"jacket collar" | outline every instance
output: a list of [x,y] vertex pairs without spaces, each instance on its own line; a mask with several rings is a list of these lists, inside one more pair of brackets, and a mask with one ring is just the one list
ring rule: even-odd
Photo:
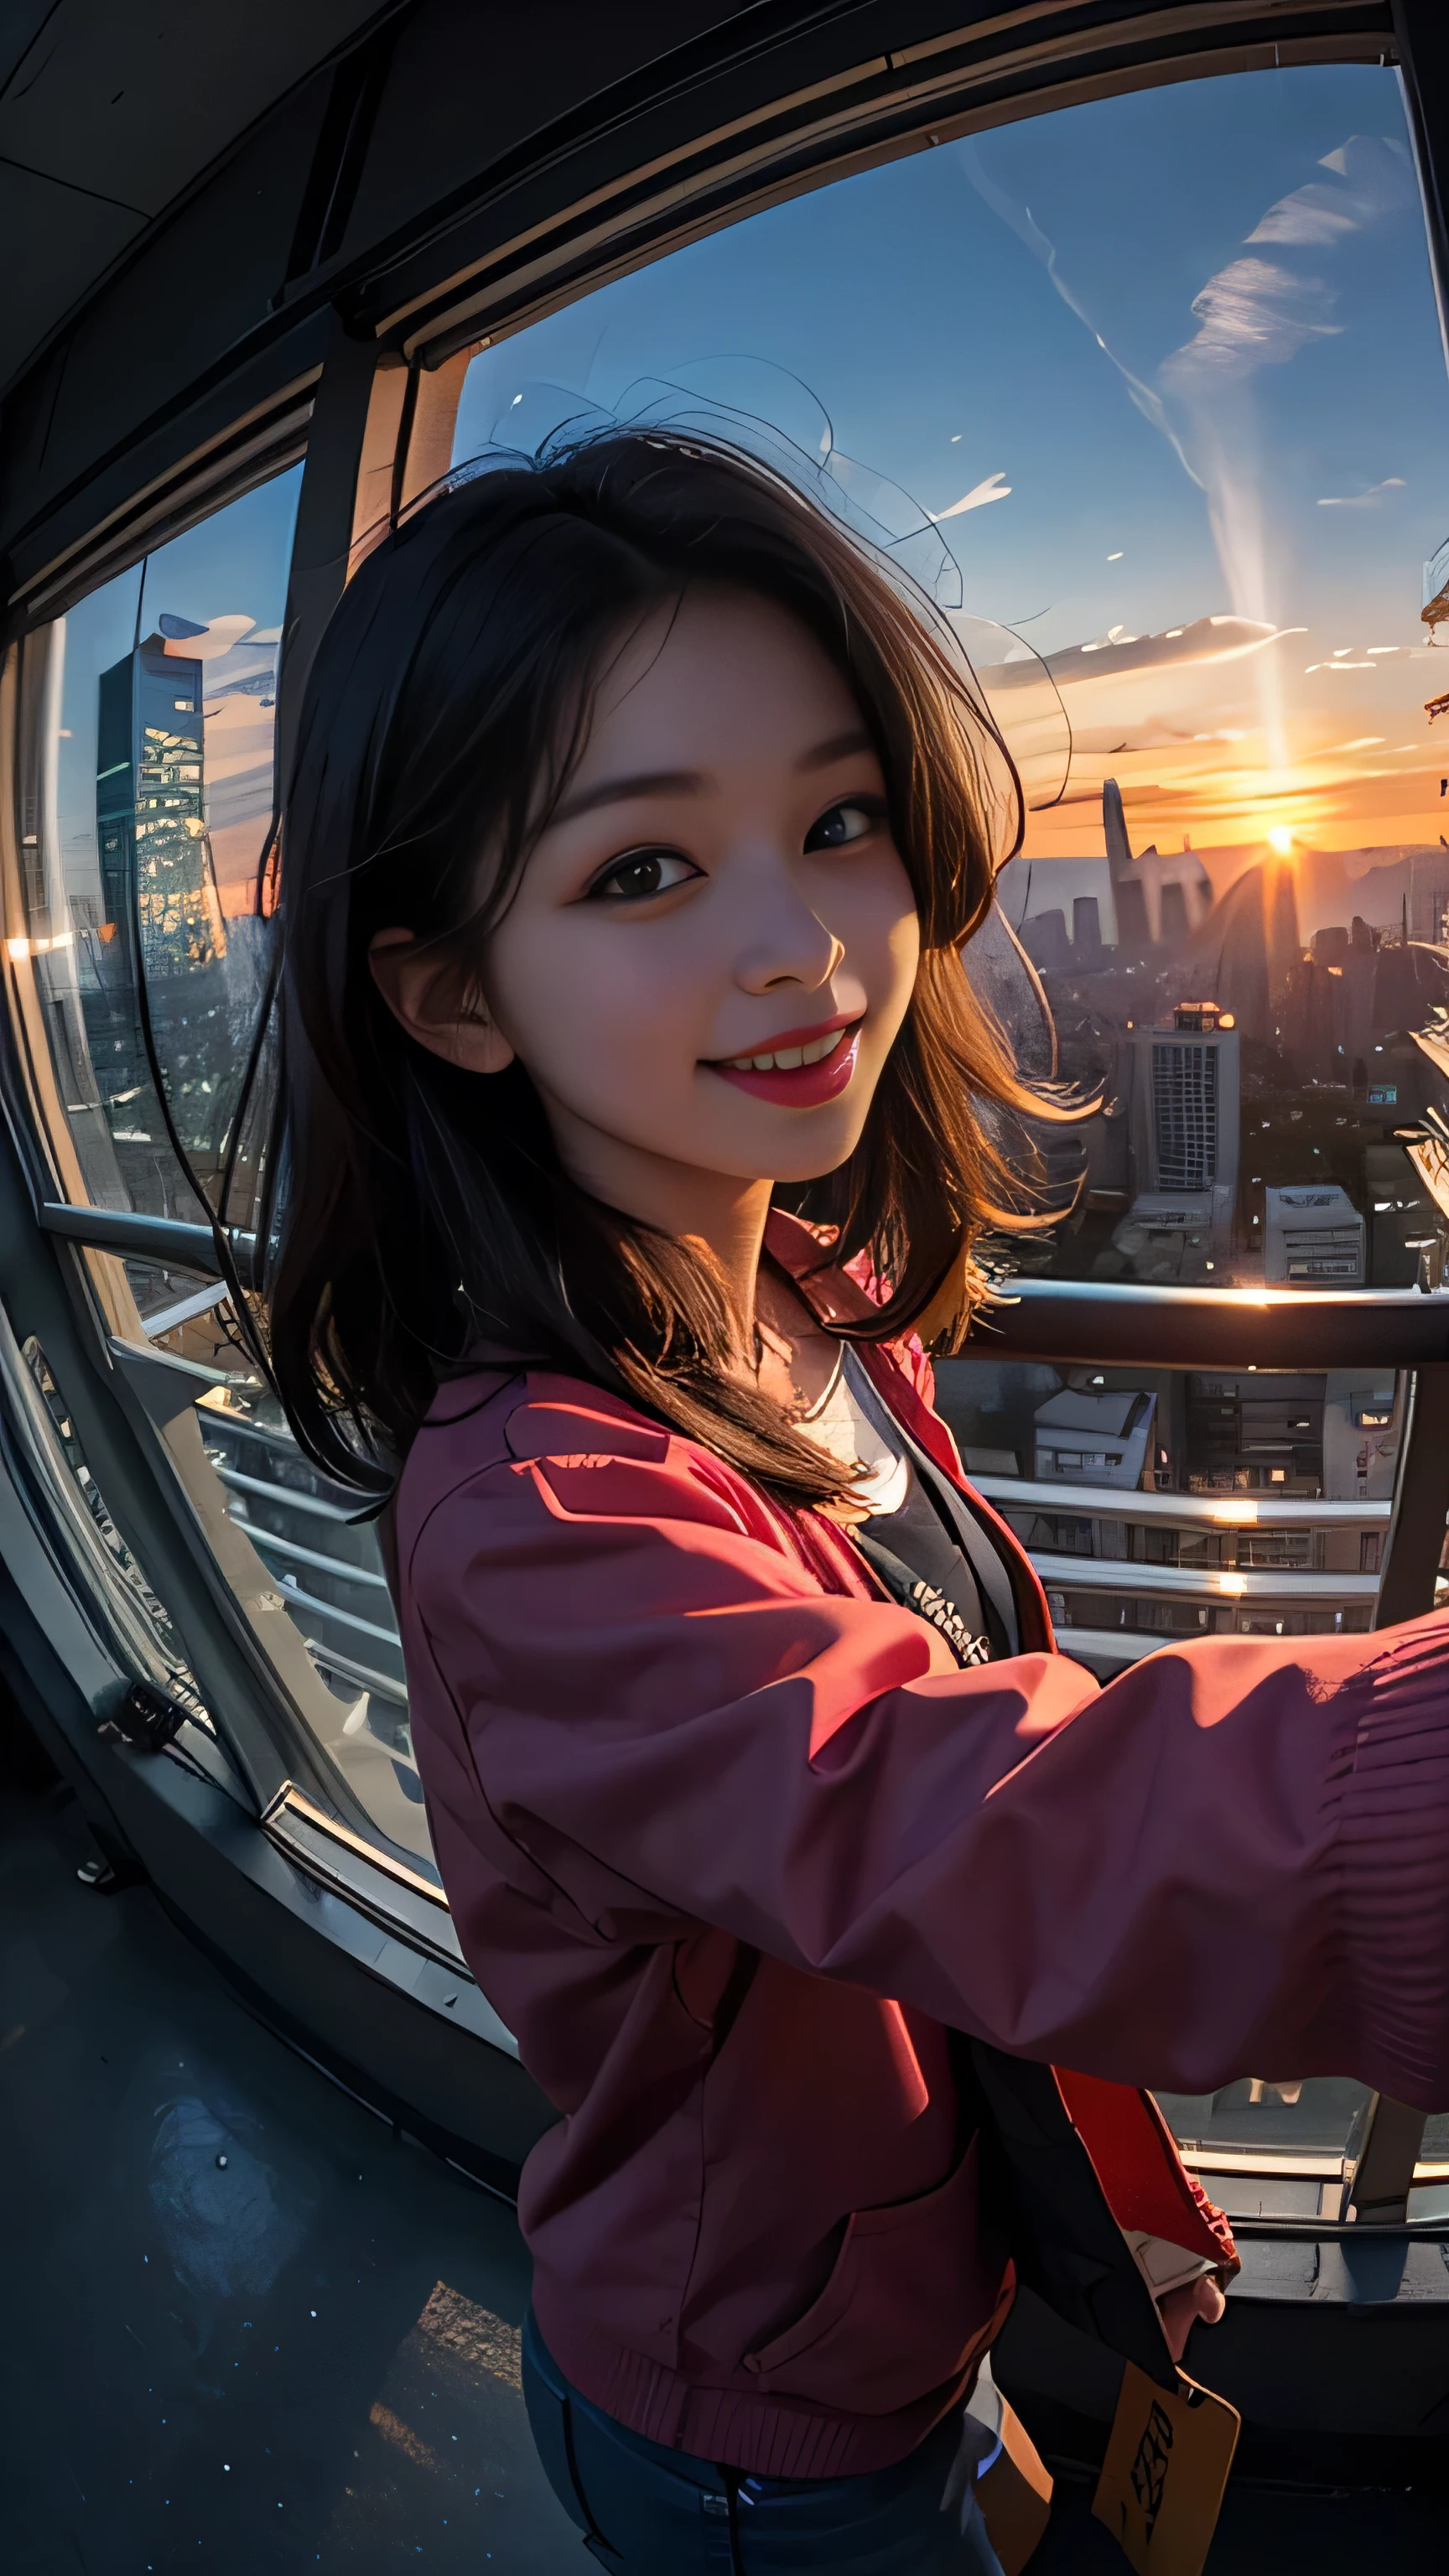
[[[915,1385],[908,1363],[890,1344],[863,1340],[853,1346],[876,1391],[917,1445],[968,1499],[973,1513],[987,1528],[1011,1573],[1023,1651],[1057,1651],[1044,1589],[1035,1568],[1014,1531],[967,1480],[953,1435]],[[781,1210],[771,1209],[766,1225],[765,1248],[788,1274],[818,1322],[829,1329],[877,1318],[881,1306],[849,1272],[830,1263],[829,1246],[811,1226]]]

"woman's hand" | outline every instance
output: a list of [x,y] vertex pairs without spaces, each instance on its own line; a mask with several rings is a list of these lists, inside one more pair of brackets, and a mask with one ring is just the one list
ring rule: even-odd
[[1171,2358],[1176,2363],[1181,2361],[1191,2327],[1200,2320],[1210,2325],[1220,2322],[1227,2303],[1217,2274],[1206,2274],[1163,2295],[1157,2303]]

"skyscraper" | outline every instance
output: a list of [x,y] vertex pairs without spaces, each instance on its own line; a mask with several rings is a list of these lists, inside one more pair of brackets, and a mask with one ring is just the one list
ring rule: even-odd
[[1130,1147],[1136,1194],[1127,1216],[1114,1231],[1113,1244],[1139,1278],[1192,1280],[1225,1273],[1231,1254],[1239,1148],[1239,1039],[1231,1014],[1222,1014],[1214,1002],[1178,1003],[1171,1020],[1132,1037]]
[[208,848],[204,815],[202,663],[168,651],[168,629],[183,638],[195,630],[184,620],[167,617],[156,632],[100,676],[97,748],[97,819],[104,906],[128,955],[139,934],[139,965],[149,984],[211,962],[225,953],[226,938]]
[[1181,854],[1159,854],[1154,843],[1135,857],[1131,848],[1120,789],[1114,777],[1104,780],[1102,802],[1104,834],[1120,948],[1140,951],[1157,943],[1180,944],[1206,921],[1213,902],[1212,886],[1202,862],[1185,845]]
[[1133,1140],[1140,1187],[1149,1191],[1194,1192],[1235,1187],[1238,1162],[1239,1096],[1238,1036],[1230,1015],[1225,1023],[1215,1004],[1179,1003],[1171,1023],[1142,1033],[1134,1042]]

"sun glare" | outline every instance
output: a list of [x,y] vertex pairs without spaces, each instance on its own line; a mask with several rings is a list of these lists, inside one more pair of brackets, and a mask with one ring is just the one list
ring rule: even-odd
[[1268,841],[1273,850],[1281,856],[1286,857],[1291,854],[1294,844],[1294,835],[1290,827],[1279,825],[1270,828],[1267,834]]

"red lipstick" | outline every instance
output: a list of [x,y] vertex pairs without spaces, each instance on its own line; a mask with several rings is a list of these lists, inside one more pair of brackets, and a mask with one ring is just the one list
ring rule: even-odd
[[710,1062],[706,1068],[750,1095],[781,1105],[803,1108],[819,1105],[838,1096],[848,1086],[855,1069],[861,1018],[842,1015],[814,1026],[780,1032],[751,1052],[764,1055],[811,1044],[839,1029],[837,1042],[818,1060],[795,1068],[758,1070],[740,1063]]

